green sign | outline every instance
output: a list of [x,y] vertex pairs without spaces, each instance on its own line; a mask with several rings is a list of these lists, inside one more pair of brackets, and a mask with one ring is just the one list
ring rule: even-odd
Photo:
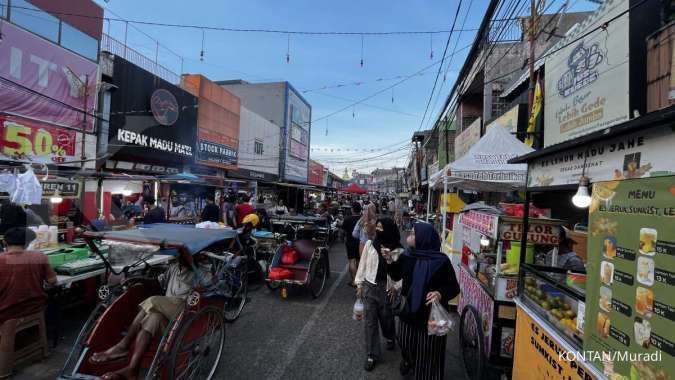
[[586,298],[586,313],[584,333],[584,352],[589,355],[589,360],[612,379],[675,379],[675,176],[595,183],[593,190],[593,199],[590,209]]

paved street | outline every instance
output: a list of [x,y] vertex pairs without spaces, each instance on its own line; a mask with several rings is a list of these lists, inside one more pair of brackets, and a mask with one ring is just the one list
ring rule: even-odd
[[[364,371],[363,324],[352,319],[351,312],[354,300],[353,289],[348,286],[348,277],[343,243],[339,242],[332,247],[331,254],[332,275],[323,296],[315,301],[301,289],[289,293],[288,299],[282,300],[277,292],[272,293],[264,286],[252,293],[250,302],[245,308],[239,320],[227,326],[226,351],[219,368],[218,378],[239,379],[398,379],[399,351],[385,352],[384,359],[371,374]],[[51,379],[56,375],[67,354],[71,341],[75,338],[85,314],[70,315],[62,334],[64,338],[50,359],[40,364],[21,369],[18,379]],[[452,335],[448,344],[446,372],[446,379],[460,380],[465,378],[460,362],[456,335]]]

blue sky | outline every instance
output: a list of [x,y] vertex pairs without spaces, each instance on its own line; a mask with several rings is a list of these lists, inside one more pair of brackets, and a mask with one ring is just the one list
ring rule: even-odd
[[[360,36],[290,36],[290,63],[286,63],[287,35],[272,34],[206,31],[204,63],[199,61],[203,32],[196,30],[149,26],[137,26],[164,46],[159,49],[159,62],[176,72],[180,72],[180,59],[166,48],[183,57],[183,72],[202,73],[212,80],[242,79],[254,82],[287,80],[301,91],[339,83],[360,82],[364,84],[302,93],[312,105],[313,120],[320,118],[395,83],[387,78],[412,74],[440,59],[448,34],[421,35],[366,36],[364,40],[364,66],[360,68],[361,40]],[[262,28],[305,31],[352,31],[449,30],[459,0],[425,0],[407,1],[361,0],[325,1],[295,0],[189,1],[131,0],[96,0],[108,10],[106,16],[138,20],[244,28]],[[384,156],[378,160],[344,163],[339,161],[357,160],[378,155],[400,146],[418,129],[438,69],[434,67],[398,86],[355,107],[325,119],[313,123],[311,139],[313,158],[329,165],[332,170],[341,174],[344,167],[366,170],[405,164],[406,150]],[[457,27],[476,28],[482,19],[488,0],[464,0]],[[435,118],[466,56],[466,49],[454,57],[445,82],[439,81],[441,96],[427,118]],[[129,26],[128,44],[152,59],[155,55],[155,42]],[[113,22],[110,26],[104,23],[104,30],[117,39],[124,39],[124,23]],[[462,32],[458,47],[464,47],[473,41],[475,31]],[[382,149],[375,153],[347,152],[343,149]],[[449,54],[456,43],[457,32],[450,43]],[[428,129],[432,122],[426,121],[422,128]],[[430,50],[433,45],[434,59],[430,60]],[[333,153],[316,149],[334,149]],[[469,2],[471,7],[466,18]]]

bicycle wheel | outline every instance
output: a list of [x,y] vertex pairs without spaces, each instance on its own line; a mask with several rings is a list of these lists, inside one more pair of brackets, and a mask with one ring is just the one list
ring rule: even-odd
[[182,325],[172,346],[168,371],[169,379],[211,379],[216,371],[223,351],[225,339],[225,326],[223,320],[222,311],[214,307],[206,307],[191,317]]
[[328,267],[326,259],[323,254],[315,262],[312,267],[310,274],[310,281],[308,285],[313,298],[318,298],[322,293],[325,287],[326,282],[328,273]]
[[229,284],[232,295],[226,300],[225,304],[223,318],[228,322],[232,322],[238,318],[244,308],[246,301],[248,289],[248,260],[242,260],[240,265],[229,273]]
[[462,312],[460,320],[460,344],[464,366],[468,377],[473,380],[482,379],[484,372],[485,353],[484,352],[484,336],[482,326],[481,318],[476,309],[472,305],[467,305]]

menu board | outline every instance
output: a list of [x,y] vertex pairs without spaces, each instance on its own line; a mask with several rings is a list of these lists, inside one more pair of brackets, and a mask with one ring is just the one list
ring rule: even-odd
[[590,210],[586,299],[586,317],[584,347],[594,365],[613,379],[675,379],[675,281],[675,176],[595,183]]
[[475,277],[467,271],[467,269],[460,265],[459,274],[459,282],[461,290],[460,297],[457,310],[461,313],[468,304],[475,308],[480,317],[484,336],[484,345],[486,354],[491,352],[493,317],[493,312],[494,302],[492,298],[486,291]]

